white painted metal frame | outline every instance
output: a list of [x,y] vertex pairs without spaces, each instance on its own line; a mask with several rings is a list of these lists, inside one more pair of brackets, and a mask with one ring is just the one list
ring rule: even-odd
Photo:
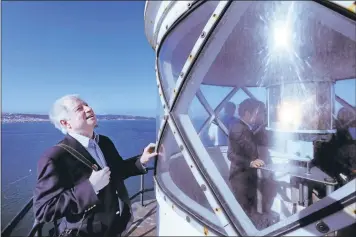
[[[230,225],[230,221],[226,216],[219,204],[209,185],[207,184],[199,170],[196,166],[191,156],[188,152],[185,144],[182,139],[180,134],[178,134],[177,129],[173,121],[170,112],[169,114],[170,109],[163,95],[162,86],[160,82],[159,73],[157,69],[158,61],[158,57],[156,57],[156,76],[160,97],[165,113],[165,119],[160,128],[159,134],[159,138],[156,145],[156,152],[162,139],[163,135],[165,126],[170,126],[176,141],[178,145],[182,149],[182,153],[187,163],[191,168],[194,177],[203,190],[205,195],[211,206],[221,223],[220,223],[225,230],[228,235],[237,235],[235,229]],[[217,20],[224,11],[228,6],[229,1],[221,1],[216,8],[214,12],[208,22],[204,28],[204,32],[210,32],[217,23]],[[187,3],[188,8],[176,15],[176,18],[173,20],[167,17],[167,24],[166,31],[177,20],[179,16],[183,14],[189,9],[191,5]],[[206,39],[203,39],[206,37],[200,37],[196,43],[192,51],[196,51],[202,47]],[[159,47],[161,46],[161,40],[164,35],[159,33],[157,46],[156,47],[156,51],[159,51]],[[172,100],[172,104],[177,97],[177,93],[173,93]],[[184,74],[181,73],[180,82],[181,85],[183,83]],[[191,53],[189,57],[190,62],[194,61]],[[182,70],[187,70],[187,62]],[[165,23],[163,20],[163,26]],[[193,65],[189,65],[190,68]],[[160,31],[162,31],[162,26]],[[179,90],[174,90],[177,92]]]
[[[168,20],[164,22],[160,20],[161,24],[167,24],[165,28],[163,30],[162,28],[164,27],[160,26],[156,26],[160,29],[161,34],[159,39],[157,39],[157,44],[155,49],[156,53],[155,66],[155,71],[158,90],[158,91],[160,98],[164,111],[165,119],[161,123],[161,125],[159,131],[156,147],[158,147],[158,143],[161,138],[166,122],[170,109],[169,103],[166,100],[158,68],[159,62],[159,50],[164,42],[162,42],[162,38],[166,37],[169,32],[168,31],[177,20],[190,9],[192,5],[195,1],[183,1],[178,2],[178,0],[173,10],[171,5],[171,8],[170,6],[172,12],[174,12],[173,16],[168,18]],[[174,95],[176,95],[177,90],[174,90]],[[164,7],[168,7],[168,5]],[[173,95],[171,98],[174,97]]]
[[[171,115],[168,119],[168,124],[172,131],[174,136],[177,143],[180,148],[184,158],[188,165],[191,169],[193,175],[199,185],[202,189],[212,209],[218,218],[220,222],[220,226],[225,230],[228,235],[236,235],[236,233],[230,225],[229,227],[229,222],[221,222],[221,217],[222,209],[219,204],[215,196],[210,188],[208,184],[204,179],[200,171],[199,167],[197,167],[191,155],[188,150],[187,146],[184,142],[181,135],[180,135]],[[212,223],[216,225],[219,223]]]
[[179,17],[189,10],[196,0],[194,1],[174,1],[172,2],[177,2],[171,6],[170,7],[170,13],[169,17],[165,17],[159,22],[161,23],[156,34],[158,35],[155,37],[156,45],[156,52],[158,52],[161,44],[162,44],[162,40],[166,34],[168,30],[170,30],[171,26],[177,21]]
[[[177,133],[177,128],[172,119],[177,118],[182,122],[182,126],[191,124],[189,117],[183,113],[181,118],[179,118],[173,114],[169,114],[170,109],[167,105],[167,103],[162,96],[163,92],[160,85],[157,69],[156,69],[156,73],[160,96],[165,112],[165,119],[161,126],[161,131],[158,139],[161,140],[164,125],[168,123],[172,130],[178,145],[183,148],[182,152],[187,162],[192,168],[193,174],[199,184],[200,184],[204,187],[205,193],[212,207],[217,207],[213,210],[221,210],[216,199],[212,191],[203,178],[201,174],[195,165],[191,156],[187,149],[187,147],[181,136]],[[211,31],[215,22],[214,21],[221,15],[215,13],[218,12],[221,14],[228,2],[223,0],[218,6],[208,23],[204,29],[203,33],[196,43],[185,65],[184,66],[176,84],[176,91],[179,91],[185,80],[188,80],[186,73],[188,73],[195,61],[196,54],[202,47],[204,41],[205,35]],[[278,223],[262,231],[255,232],[254,234],[262,235],[267,234],[285,225],[298,220],[296,219],[301,217],[294,216]],[[228,219],[224,213],[221,211],[217,215],[224,226],[227,233],[235,235],[237,234],[230,224]],[[316,204],[313,208],[308,208],[306,213],[302,216],[306,216],[317,210],[319,210],[323,208],[328,200],[323,199]],[[351,185],[355,185],[355,179],[342,188],[338,193],[350,192],[351,191],[346,189]],[[198,153],[205,151],[204,147],[198,147],[194,146],[193,149]],[[164,34],[158,35],[156,50],[158,50],[160,46],[160,41]],[[211,164],[211,159],[207,161],[209,164],[204,168],[213,168],[214,171],[217,172],[216,168]],[[170,104],[173,105],[177,99],[177,92],[171,98]],[[178,105],[174,112],[178,112],[184,109]],[[242,211],[241,207],[233,205],[233,208]],[[246,220],[242,220],[243,224],[246,224],[250,227],[253,223],[245,223]],[[223,183],[222,179],[217,183]],[[203,157],[201,153],[197,156]],[[192,135],[193,140],[197,139]],[[157,68],[157,57],[156,59],[156,66]],[[188,134],[186,135],[191,136],[192,134]],[[181,16],[184,12],[182,10]],[[218,48],[217,52],[221,50]],[[310,226],[314,226],[312,223]],[[171,22],[176,22],[172,20]]]
[[[198,232],[199,232],[199,234],[193,233],[189,233],[190,236],[203,236],[203,234],[206,236],[216,236],[215,232],[213,231],[208,231],[208,228],[193,218],[178,206],[176,204],[172,199],[167,196],[161,188],[159,183],[155,179],[155,191],[157,202],[160,203],[165,202],[168,206],[164,207],[164,211],[175,213],[184,220],[193,228]],[[160,227],[160,223],[156,224],[158,225],[157,229],[164,228],[170,228],[170,233],[171,231],[171,226]],[[177,226],[178,224],[180,228],[185,228],[179,225],[180,223],[175,223]],[[169,218],[171,214],[167,213],[167,217]],[[161,212],[160,208],[158,211]],[[160,212],[159,215],[161,214]],[[182,233],[177,233],[180,234]]]
[[[220,2],[220,3],[210,19],[204,28],[200,38],[197,41],[182,70],[181,75],[177,82],[176,91],[178,91],[183,86],[184,80],[190,80],[194,78],[194,84],[189,84],[179,96],[172,97],[170,103],[174,104],[171,113],[175,120],[179,121],[181,131],[185,134],[184,138],[188,139],[190,146],[202,164],[201,171],[205,177],[209,176],[206,172],[208,169],[210,173],[219,174],[212,177],[214,184],[219,186],[220,188],[219,192],[223,193],[228,203],[232,203],[231,209],[236,210],[244,217],[239,220],[241,225],[255,230],[255,228],[251,221],[247,216],[233,195],[225,181],[219,172],[213,161],[208,154],[196,132],[187,113],[189,105],[199,89],[204,76],[202,75],[197,75],[197,71],[206,74],[202,70],[194,69],[193,73],[188,75],[189,71],[199,57],[199,64],[201,58],[204,58],[203,62],[209,62],[208,65],[204,65],[203,68],[209,68],[220,49],[230,33],[226,32],[222,34],[215,35],[215,41],[218,40],[221,45],[213,48],[214,53],[210,52],[209,57],[202,57],[198,54],[206,41],[206,35],[210,35],[211,31],[217,23],[217,20],[226,8],[228,6],[228,2]],[[235,235],[237,234],[232,226],[231,226],[229,217],[224,212],[216,212],[227,233]],[[236,10],[240,15],[252,3],[244,2]],[[216,201],[211,197],[207,195],[208,201],[213,207],[213,209],[222,209]],[[227,30],[232,32],[234,25]],[[174,101],[178,99],[179,97],[179,101]]]
[[[201,158],[201,160],[204,165],[204,169],[212,172],[213,173],[218,173],[215,167],[212,163],[211,159],[206,159],[210,156],[199,141],[199,137],[194,133],[194,127],[193,127],[189,117],[186,113],[187,109],[185,106],[190,103],[184,103],[191,100],[190,96],[184,96],[183,100],[178,102],[173,109],[173,117],[179,121],[183,129],[186,136],[184,137],[189,138],[191,145],[197,156]],[[313,209],[309,207],[307,211],[299,213],[270,227],[265,229],[262,231],[257,231],[251,223],[247,223],[245,218],[238,218],[238,220],[242,222],[244,227],[248,226],[249,227],[244,229],[246,230],[250,229],[255,231],[247,233],[250,234],[259,235],[266,234],[270,233],[279,229],[286,225],[295,222],[300,219],[299,215],[306,216],[316,211],[321,209],[326,206],[319,206],[319,208],[315,208],[318,205],[315,205]],[[177,87],[180,89],[184,81],[188,77],[183,72],[191,67],[193,63],[189,62],[189,60],[197,56],[193,53],[197,45],[195,45],[189,58],[183,68],[181,75],[182,75],[181,79],[177,81]],[[194,78],[194,79],[195,89],[190,86],[184,90],[185,92],[190,91],[191,96],[193,94],[192,91],[199,91],[196,85],[200,86],[201,83],[195,79],[198,78],[199,81],[203,76],[194,76],[190,76],[189,79]],[[224,194],[229,194],[229,190],[224,191],[224,181],[218,179],[222,177],[214,177],[212,178],[219,182],[213,182],[219,184],[220,190],[222,189]],[[244,213],[239,204],[238,204],[231,209],[239,210],[239,213]],[[210,58],[214,59],[214,52],[212,57],[210,51]],[[221,218],[222,222],[226,216],[222,216]],[[176,98],[172,99],[172,105],[174,101],[175,103]],[[204,61],[211,61],[211,59],[207,59]],[[328,199],[324,199],[324,205],[327,200]],[[205,64],[203,68],[207,68]],[[219,50],[219,46],[218,49],[212,49],[215,50]],[[249,93],[245,91],[246,95]],[[211,117],[214,117],[213,113]],[[343,191],[347,191],[345,188]],[[234,198],[228,198],[231,200]],[[217,38],[220,36],[218,34]],[[321,205],[321,201],[319,205]]]

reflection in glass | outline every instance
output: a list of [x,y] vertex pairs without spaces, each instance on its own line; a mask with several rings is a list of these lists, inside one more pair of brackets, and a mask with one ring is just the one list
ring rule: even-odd
[[295,83],[284,84],[277,86],[272,86],[268,88],[269,99],[268,107],[270,116],[269,125],[268,123],[270,129],[284,130],[304,132],[310,130],[325,132],[325,130],[332,130],[333,128],[331,114],[334,102],[332,96],[332,84],[321,82],[318,83],[310,82],[301,84]]
[[208,1],[193,12],[176,27],[165,40],[160,50],[159,55],[158,67],[159,69],[161,83],[166,100],[168,103],[180,73],[195,43],[202,31],[207,21],[211,16],[219,1]]
[[164,111],[162,103],[160,99],[160,97],[157,93],[157,105],[156,122],[156,136],[157,138],[159,134],[159,130],[162,122],[163,123],[164,122],[163,117],[164,119]]
[[159,184],[163,186],[163,188],[183,206],[187,207],[192,211],[202,217],[206,221],[216,226],[220,226],[220,222],[216,217],[207,199],[199,185],[192,174],[191,169],[188,165],[176,142],[172,132],[168,124],[167,124],[160,144],[158,149],[159,151],[157,169],[157,177]]
[[[278,1],[244,2],[237,1],[232,3],[225,15],[211,36],[189,77],[179,98],[173,114],[197,155],[197,159],[206,160],[207,153],[221,174],[209,173],[211,181],[215,183],[216,191],[223,200],[221,202],[233,207],[238,203],[255,226],[243,225],[244,230],[251,235],[259,230],[266,234],[273,229],[272,225],[282,225],[289,221],[292,215],[305,215],[300,211],[330,195],[335,189],[341,189],[356,177],[356,165],[355,144],[348,134],[354,124],[352,115],[356,104],[346,104],[334,94],[339,82],[345,79],[356,78],[356,49],[355,22],[348,19],[314,2],[282,2]],[[204,151],[200,151],[202,146],[195,145],[196,137],[187,127],[186,111],[191,111],[193,106],[187,98],[195,98],[205,86],[216,87],[204,95],[210,105],[214,99],[220,97],[214,104],[233,102],[236,106],[236,121],[227,127],[228,141],[225,146],[215,142],[206,143],[200,136]],[[200,114],[209,122],[193,133],[201,133],[205,127],[223,130],[223,104],[220,111],[214,111],[215,119],[207,112]],[[234,88],[244,92],[239,101],[233,100],[234,95],[221,98],[221,88]],[[349,94],[347,101],[355,97],[355,90],[348,88],[354,82],[350,81],[342,87]],[[243,222],[244,215],[235,208],[231,208],[237,221]],[[335,112],[335,98],[344,109]],[[334,126],[335,120],[348,125],[347,129],[343,127]],[[254,97],[253,91],[265,92]],[[342,97],[346,93],[339,92],[338,96]],[[230,199],[232,193],[236,199]],[[221,183],[221,176],[225,182]],[[188,118],[193,119],[190,113]]]

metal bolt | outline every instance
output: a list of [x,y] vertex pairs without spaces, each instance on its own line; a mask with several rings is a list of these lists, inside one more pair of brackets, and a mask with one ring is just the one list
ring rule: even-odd
[[191,7],[191,3],[189,3],[187,5],[189,9]]
[[206,187],[203,183],[201,186],[201,187],[203,191],[206,191]]
[[330,229],[327,224],[322,221],[321,221],[316,224],[316,228],[319,232],[324,233],[326,233],[330,231]]
[[166,196],[164,196],[164,200],[166,201]]
[[165,104],[163,104],[163,108],[167,107],[165,105]]
[[205,34],[204,30],[201,34],[201,38],[204,38],[205,36]]
[[167,24],[165,28],[168,29],[168,25]]
[[181,151],[184,149],[183,145],[180,145],[179,147]]
[[180,77],[184,77],[184,72],[181,72],[180,75]]
[[188,216],[186,216],[186,221],[189,222],[190,222],[190,217]]

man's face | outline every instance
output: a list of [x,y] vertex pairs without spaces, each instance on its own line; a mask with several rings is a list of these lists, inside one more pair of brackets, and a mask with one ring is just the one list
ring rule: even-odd
[[68,99],[68,100],[64,102],[64,106],[67,108],[68,112],[68,120],[63,122],[62,124],[67,127],[68,131],[73,131],[79,133],[83,135],[90,133],[92,133],[97,123],[97,120],[94,111],[89,107],[87,103],[78,99]]
[[247,121],[250,125],[254,125],[258,123],[258,124],[260,123],[262,119],[262,114],[264,113],[261,113],[262,110],[258,108],[256,108],[251,114],[248,110],[246,113],[246,117]]
[[265,107],[263,106],[264,107],[259,107],[258,111],[257,109],[257,114],[255,123],[259,125],[264,124],[267,120],[267,112]]

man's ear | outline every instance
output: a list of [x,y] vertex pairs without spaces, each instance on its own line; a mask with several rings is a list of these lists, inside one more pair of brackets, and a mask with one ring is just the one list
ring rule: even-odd
[[60,120],[60,124],[64,127],[68,127],[67,128],[69,127],[70,129],[70,124],[65,120]]

